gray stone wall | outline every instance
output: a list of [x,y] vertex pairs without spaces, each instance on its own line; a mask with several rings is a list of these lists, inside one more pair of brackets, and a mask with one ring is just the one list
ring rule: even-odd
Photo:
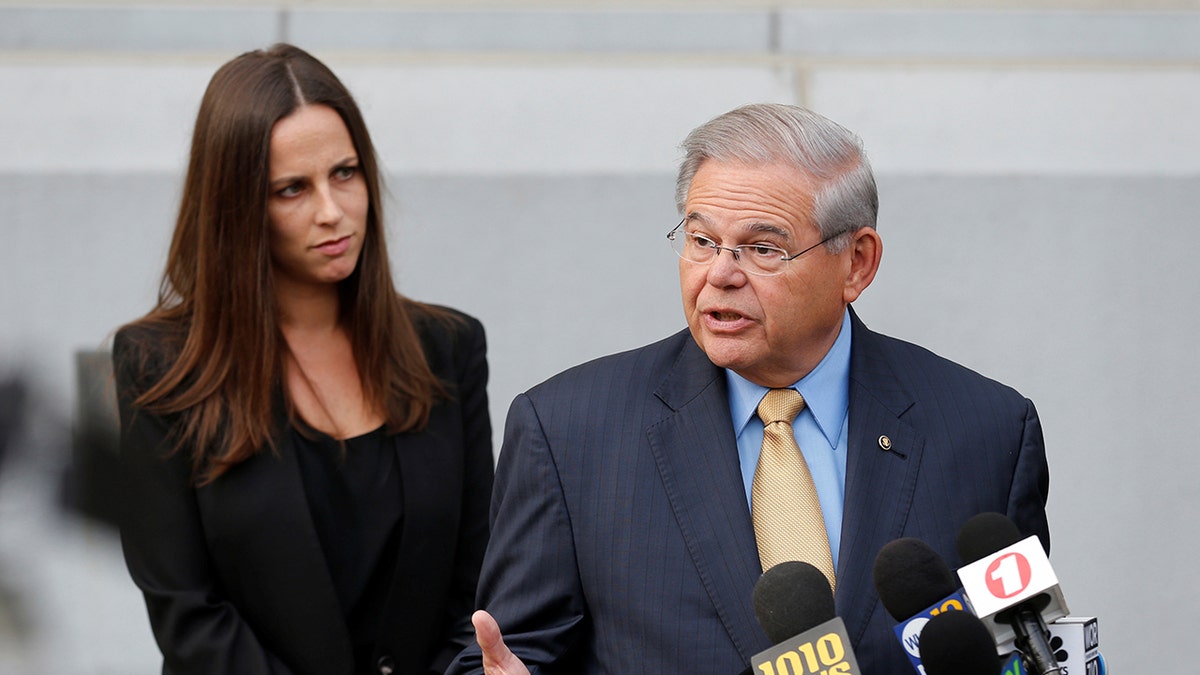
[[[872,328],[918,343],[1012,385],[1034,400],[1042,414],[1052,472],[1050,505],[1054,564],[1073,614],[1100,616],[1103,650],[1116,672],[1190,673],[1181,647],[1197,626],[1188,609],[1200,603],[1200,587],[1187,571],[1200,546],[1191,526],[1200,513],[1197,454],[1188,451],[1200,358],[1192,344],[1198,331],[1200,143],[1200,13],[1194,2],[992,2],[967,10],[952,2],[856,3],[776,2],[518,3],[284,2],[270,3],[0,3],[0,317],[0,369],[30,374],[47,420],[69,420],[76,395],[74,352],[104,347],[112,330],[150,308],[164,259],[196,105],[212,71],[234,54],[281,40],[294,41],[330,63],[359,97],[388,175],[390,243],[401,289],[414,297],[453,305],[480,317],[489,331],[492,410],[497,436],[512,396],[573,363],[657,339],[682,327],[674,258],[662,236],[676,222],[672,194],[677,142],[694,126],[743,102],[774,101],[804,104],[861,134],[880,180],[884,267],[857,309]],[[54,476],[66,456],[36,428],[0,477],[0,583],[20,598],[0,617],[0,673],[154,673],[159,664],[142,608],[110,533],[53,511]]]

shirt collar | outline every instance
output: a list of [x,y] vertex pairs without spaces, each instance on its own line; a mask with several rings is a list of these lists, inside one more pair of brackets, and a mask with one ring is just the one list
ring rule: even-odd
[[[792,385],[805,399],[806,409],[810,411],[817,425],[832,447],[837,447],[848,411],[848,390],[851,338],[850,314],[846,310],[837,339],[820,363],[807,375]],[[746,426],[754,416],[756,408],[768,389],[747,380],[731,370],[726,369],[729,393],[736,434],[740,436]]]

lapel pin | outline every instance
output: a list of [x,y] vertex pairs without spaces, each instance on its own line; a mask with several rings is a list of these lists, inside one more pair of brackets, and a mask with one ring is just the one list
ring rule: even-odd
[[882,451],[894,454],[896,456],[901,459],[907,459],[907,455],[895,448],[892,441],[889,436],[885,435],[878,436],[878,446]]

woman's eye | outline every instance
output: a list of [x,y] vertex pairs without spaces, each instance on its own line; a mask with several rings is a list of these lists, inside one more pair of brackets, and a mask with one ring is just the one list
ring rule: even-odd
[[335,177],[341,180],[347,180],[353,177],[357,173],[358,167],[356,166],[347,166],[341,167],[335,170]]
[[281,189],[276,191],[277,195],[285,198],[297,196],[302,192],[303,186],[297,182],[286,186]]

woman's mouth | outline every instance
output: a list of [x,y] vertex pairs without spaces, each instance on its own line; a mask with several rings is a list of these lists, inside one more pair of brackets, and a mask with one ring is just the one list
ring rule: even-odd
[[346,252],[350,244],[351,236],[348,235],[340,238],[323,242],[314,247],[317,251],[329,256],[337,256]]

